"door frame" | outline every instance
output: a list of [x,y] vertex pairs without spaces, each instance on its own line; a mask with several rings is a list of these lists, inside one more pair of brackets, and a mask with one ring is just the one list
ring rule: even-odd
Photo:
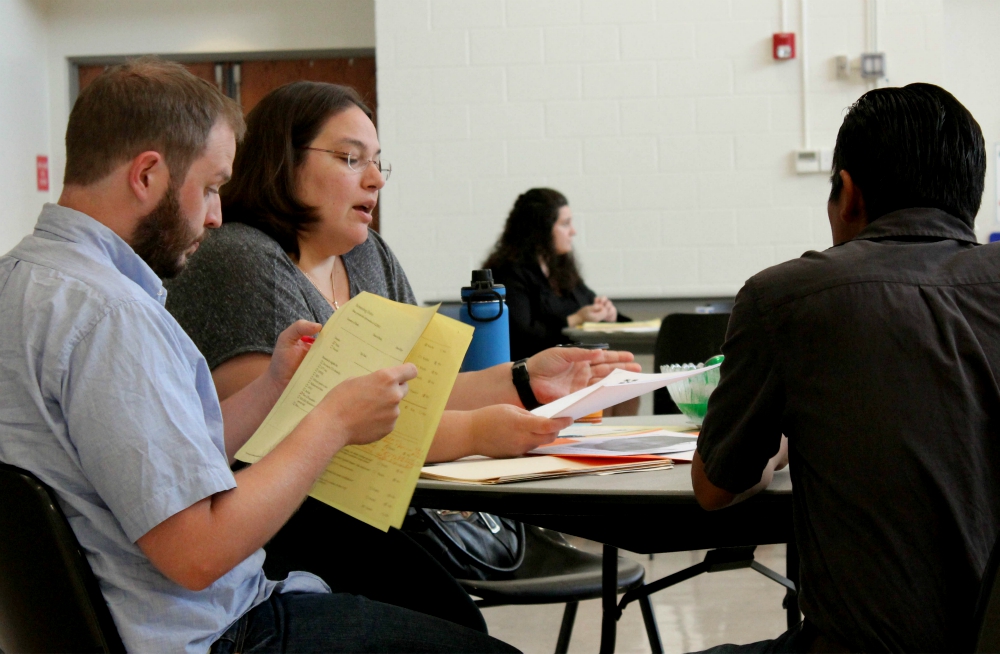
[[69,57],[69,107],[73,106],[79,94],[79,66],[84,65],[101,65],[108,66],[120,64],[139,57],[153,55],[181,63],[211,61],[217,63],[240,62],[258,60],[328,59],[332,58],[375,57],[375,48],[342,48],[340,49],[271,50],[239,52],[197,52],[175,53],[142,53],[123,55],[100,55]]

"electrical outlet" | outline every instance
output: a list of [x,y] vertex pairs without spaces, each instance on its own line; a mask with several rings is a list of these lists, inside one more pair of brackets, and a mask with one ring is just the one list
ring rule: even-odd
[[836,75],[837,79],[845,80],[850,78],[851,69],[849,57],[846,55],[840,55],[835,57]]

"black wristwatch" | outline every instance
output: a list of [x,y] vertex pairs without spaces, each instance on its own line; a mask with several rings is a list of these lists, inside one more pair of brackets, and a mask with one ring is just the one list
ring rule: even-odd
[[514,386],[525,409],[530,411],[542,405],[537,399],[531,387],[529,374],[527,368],[527,359],[521,359],[514,363],[512,369],[512,377]]

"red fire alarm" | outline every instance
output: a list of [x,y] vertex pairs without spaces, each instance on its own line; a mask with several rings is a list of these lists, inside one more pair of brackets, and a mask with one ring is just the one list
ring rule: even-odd
[[785,33],[773,33],[773,57],[777,60],[786,60],[795,58],[795,33],[783,32]]
[[49,178],[48,157],[44,155],[38,155],[36,158],[36,169],[37,191],[49,191]]

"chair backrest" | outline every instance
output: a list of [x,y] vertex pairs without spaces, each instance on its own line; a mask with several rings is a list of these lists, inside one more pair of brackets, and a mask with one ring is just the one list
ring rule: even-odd
[[78,542],[50,489],[29,472],[6,464],[0,464],[0,652],[121,652],[125,651],[96,579]]
[[[699,363],[719,354],[726,335],[730,313],[715,313],[693,314],[675,313],[668,315],[663,319],[654,348],[654,372],[660,372],[660,366],[666,364]],[[653,414],[679,413],[679,409],[671,399],[665,387],[654,392]]]
[[994,546],[983,575],[973,625],[975,631],[972,652],[1000,652],[1000,584],[997,579],[1000,574],[1000,537]]

